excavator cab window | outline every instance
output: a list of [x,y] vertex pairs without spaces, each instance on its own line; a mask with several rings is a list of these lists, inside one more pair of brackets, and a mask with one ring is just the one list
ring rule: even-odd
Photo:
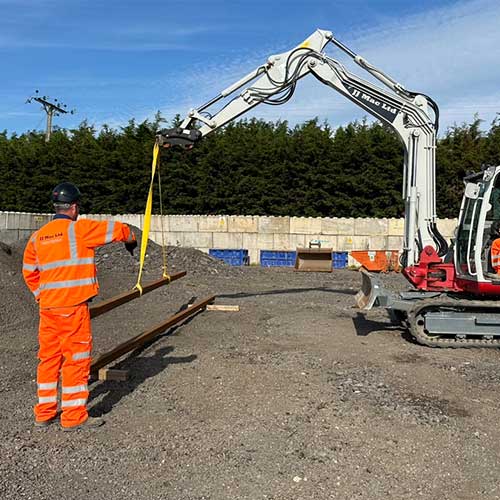
[[475,244],[477,229],[477,225],[479,217],[482,199],[476,198],[477,199],[466,198],[465,203],[462,220],[458,231],[456,244],[457,246],[457,273],[462,276],[466,275],[470,276],[476,274],[476,268],[474,260]]
[[494,271],[491,265],[491,245],[494,239],[495,239],[491,233],[491,225],[496,221],[500,221],[500,176],[497,176],[494,187],[492,188],[489,202],[491,207],[486,214],[483,235],[483,241],[482,264],[484,273],[489,274],[494,274]]

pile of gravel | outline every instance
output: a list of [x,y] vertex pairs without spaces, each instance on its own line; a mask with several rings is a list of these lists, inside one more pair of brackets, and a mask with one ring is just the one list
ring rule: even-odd
[[[176,272],[185,271],[191,275],[205,276],[210,275],[241,276],[242,270],[236,267],[231,266],[196,249],[173,246],[165,247],[167,271],[171,274]],[[142,231],[134,226],[130,226],[137,238],[139,244],[135,251],[133,257],[126,251],[123,244],[110,244],[96,250],[96,264],[100,273],[106,274],[110,271],[118,271],[136,274],[139,266],[140,254],[140,243],[142,239]],[[162,272],[164,259],[162,247],[149,239],[144,266],[144,274],[161,276]]]
[[0,324],[4,327],[12,327],[23,324],[27,321],[29,321],[36,317],[37,306],[32,294],[26,286],[23,279],[22,272],[22,257],[26,240],[24,244],[20,242],[12,245],[8,245],[0,241]]

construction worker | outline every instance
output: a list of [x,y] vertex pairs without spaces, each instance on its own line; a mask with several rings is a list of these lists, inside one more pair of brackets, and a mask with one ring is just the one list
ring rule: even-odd
[[86,406],[88,395],[88,380],[90,372],[92,340],[88,301],[98,294],[98,285],[94,260],[95,248],[113,242],[124,241],[126,249],[132,254],[137,242],[134,234],[126,224],[110,221],[78,220],[81,194],[77,186],[65,181],[53,189],[52,196],[55,214],[52,220],[37,231],[30,238],[24,251],[23,268],[24,280],[34,295],[40,309],[39,338],[39,363],[37,371],[38,401],[34,408],[36,426],[45,427],[57,420],[57,389],[60,372],[62,376],[61,395],[61,425],[64,430],[74,430],[86,427],[97,427],[104,423],[102,419],[89,417]]
[[494,273],[500,274],[500,221],[495,221],[491,224],[490,231],[490,236],[491,248],[490,252],[491,256],[491,265]]

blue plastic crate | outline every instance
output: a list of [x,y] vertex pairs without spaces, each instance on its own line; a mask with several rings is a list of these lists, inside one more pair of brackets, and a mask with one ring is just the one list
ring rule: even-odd
[[346,268],[348,264],[348,252],[332,252],[332,267],[336,269]]
[[249,264],[248,250],[244,249],[209,249],[209,255],[222,260],[226,263],[233,266],[240,266]]
[[262,267],[293,267],[295,262],[296,256],[296,251],[282,251],[260,250],[260,263]]

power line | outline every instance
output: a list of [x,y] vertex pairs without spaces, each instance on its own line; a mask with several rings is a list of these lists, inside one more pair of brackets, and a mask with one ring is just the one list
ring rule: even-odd
[[45,140],[47,143],[50,139],[52,131],[52,121],[54,116],[58,116],[61,114],[68,114],[66,113],[74,114],[75,110],[67,111],[67,105],[60,102],[56,99],[52,100],[47,96],[38,96],[39,91],[35,89],[35,95],[28,98],[26,103],[31,103],[32,101],[36,101],[41,104],[47,116]]

